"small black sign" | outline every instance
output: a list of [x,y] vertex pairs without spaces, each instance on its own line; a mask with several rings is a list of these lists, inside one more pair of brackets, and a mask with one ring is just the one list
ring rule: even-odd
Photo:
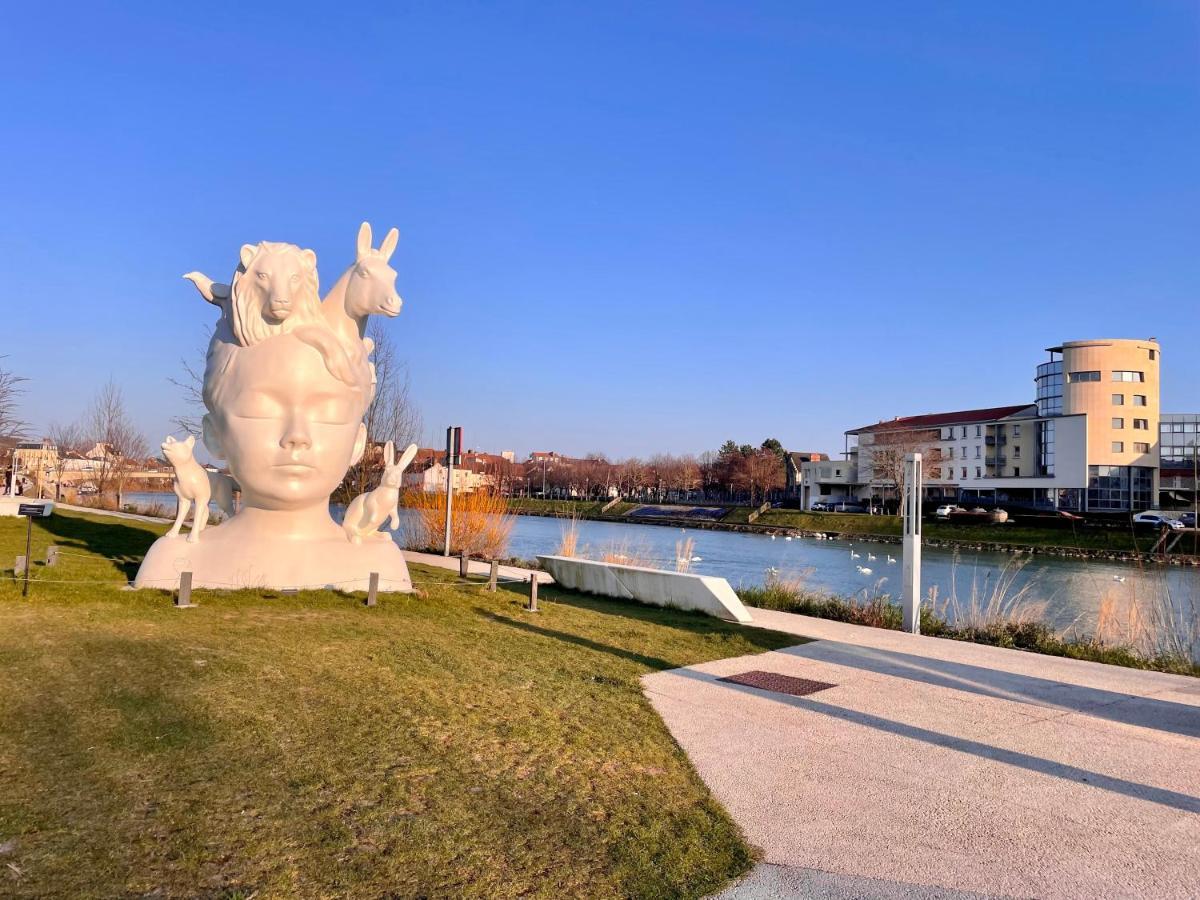
[[46,511],[44,505],[40,504],[27,504],[21,503],[19,506],[18,516],[42,517]]

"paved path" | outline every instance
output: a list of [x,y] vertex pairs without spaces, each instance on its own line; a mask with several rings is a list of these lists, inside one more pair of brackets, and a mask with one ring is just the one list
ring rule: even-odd
[[[768,863],[725,897],[825,896],[942,897],[934,889],[1020,897],[1195,897],[1200,887],[1200,681],[754,609],[755,624],[820,639],[778,652],[724,660],[644,676],[644,690],[700,773]],[[836,685],[806,696],[791,696],[717,681],[718,677],[759,669]]]

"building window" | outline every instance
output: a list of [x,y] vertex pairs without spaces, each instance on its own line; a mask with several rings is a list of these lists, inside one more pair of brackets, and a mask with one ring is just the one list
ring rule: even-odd
[[1124,404],[1124,394],[1112,394],[1112,404],[1120,406]]
[[975,434],[976,437],[980,437],[982,433],[981,427],[980,425],[976,425]]
[[1019,459],[1021,455],[1021,446],[1016,444],[1013,448],[1013,455],[1015,459]]
[[1150,453],[1150,447],[1149,443],[1143,442],[1134,442],[1134,448],[1135,452],[1140,453]]
[[1114,429],[1124,429],[1124,418],[1118,417],[1114,417],[1111,421],[1111,427]]
[[1114,370],[1112,373],[1112,381],[1117,382],[1144,382],[1144,373],[1140,371],[1132,371]]
[[1087,508],[1091,510],[1109,510],[1146,509],[1152,505],[1153,469],[1148,467],[1106,466],[1088,466]]
[[954,458],[954,447],[952,444],[948,449],[948,459],[953,460]]
[[1148,419],[1135,418],[1133,421],[1133,425],[1134,429],[1144,430],[1148,429]]
[[976,467],[975,470],[976,474],[975,477],[980,479],[981,475],[981,467]]
[[1111,446],[1113,453],[1124,453],[1124,442],[1120,441],[1114,441]]
[[1096,382],[1100,381],[1100,371],[1096,370],[1078,371],[1069,373],[1068,378],[1068,383],[1085,382]]
[[1152,361],[1156,359],[1156,350],[1150,348],[1148,352],[1149,354],[1149,359]]
[[981,448],[978,444],[975,447],[975,458],[977,459],[981,458]]
[[1021,433],[1021,428],[1020,424],[1013,424],[1013,437],[1019,437]]
[[967,478],[967,468],[962,466],[961,471],[961,476],[963,479]]
[[1020,468],[1018,467],[1014,467],[1013,473],[1015,478],[1020,476]]
[[840,477],[841,475],[841,470],[836,468],[835,473],[835,477]]
[[1146,402],[1147,400],[1146,395],[1133,394],[1133,406],[1146,406]]
[[967,435],[967,431],[966,426],[961,426],[961,435],[960,435],[962,439],[965,439]]

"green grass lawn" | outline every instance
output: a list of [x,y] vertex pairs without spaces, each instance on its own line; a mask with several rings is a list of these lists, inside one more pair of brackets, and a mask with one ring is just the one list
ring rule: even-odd
[[[1150,550],[1158,538],[1158,534],[1144,533],[1135,535],[1130,530],[1082,528],[1048,528],[1023,525],[1019,517],[1013,523],[968,525],[933,522],[925,522],[924,538],[972,543],[992,542],[1029,546],[1059,547],[1117,551]],[[856,534],[900,537],[901,523],[899,516],[872,516],[860,514],[810,512],[782,509],[771,509],[762,514],[755,523],[759,525]],[[751,507],[740,507],[731,511],[722,521],[744,523]]]
[[[195,592],[198,609],[176,610],[165,592],[125,591],[114,585],[51,584],[49,578],[123,582],[162,526],[62,513],[35,526],[35,561],[52,541],[65,553],[55,568],[35,566],[27,601],[7,573],[0,580],[0,887],[2,896],[376,897],[381,896],[700,896],[748,868],[753,856],[724,810],[714,801],[640,691],[639,676],[647,672],[795,644],[795,637],[731,625],[706,617],[543,590],[541,613],[525,613],[521,594],[450,584],[450,573],[413,567],[419,595],[384,597],[374,610],[336,593]],[[1,519],[0,567],[24,548],[24,521]]]
[[616,517],[624,515],[639,504],[619,502],[602,515],[601,511],[607,501],[559,500],[535,498],[510,498],[507,505],[511,511],[533,513],[551,516],[569,517],[573,515],[588,518],[593,518],[603,515]]

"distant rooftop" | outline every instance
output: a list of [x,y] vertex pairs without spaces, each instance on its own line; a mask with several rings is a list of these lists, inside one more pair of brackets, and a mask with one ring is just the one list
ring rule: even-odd
[[1026,403],[1018,405],[937,413],[931,413],[914,416],[900,417],[847,431],[848,434],[940,427],[951,425],[980,423],[1005,418],[1034,407],[1036,404]]

